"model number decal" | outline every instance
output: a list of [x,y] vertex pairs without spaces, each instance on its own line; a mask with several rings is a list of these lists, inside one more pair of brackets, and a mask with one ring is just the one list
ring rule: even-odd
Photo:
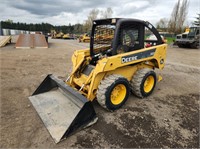
[[121,63],[125,63],[133,61],[144,58],[150,57],[154,55],[156,49],[153,49],[146,51],[134,54],[122,57],[121,59]]

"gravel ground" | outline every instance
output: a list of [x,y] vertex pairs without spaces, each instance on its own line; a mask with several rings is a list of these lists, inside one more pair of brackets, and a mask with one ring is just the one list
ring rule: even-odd
[[163,77],[163,80],[158,83],[152,95],[145,99],[139,99],[132,94],[124,106],[120,109],[114,112],[109,112],[100,107],[98,103],[94,101],[93,104],[96,112],[99,118],[98,122],[92,126],[76,133],[60,143],[55,144],[30,102],[28,98],[38,86],[47,74],[53,74],[64,77],[69,73],[71,66],[71,56],[74,50],[87,48],[90,44],[86,43],[78,43],[78,40],[69,40],[49,39],[49,49],[43,49],[38,48],[32,49],[15,49],[14,44],[10,44],[0,49],[1,73],[1,88],[0,93],[1,97],[0,148],[58,148],[62,147],[87,148],[105,147],[126,148],[159,148],[163,147],[176,148],[199,148],[199,94],[200,86],[199,82],[200,74],[200,49],[183,49],[169,46],[167,52],[167,64],[163,71],[159,72]]

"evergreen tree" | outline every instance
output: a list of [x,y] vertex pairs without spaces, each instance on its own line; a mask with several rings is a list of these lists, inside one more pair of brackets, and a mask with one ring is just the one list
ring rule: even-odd
[[25,30],[28,31],[38,31],[42,32],[46,34],[46,33],[50,33],[52,31],[50,30],[55,30],[57,32],[70,33],[75,34],[73,33],[79,34],[83,33],[83,26],[82,24],[78,24],[72,25],[69,23],[69,25],[56,26],[50,25],[52,24],[42,22],[42,23],[38,24],[40,23],[33,24],[33,23],[28,24],[26,23],[22,23],[18,22],[16,23],[11,20],[7,19],[9,20],[3,21],[1,21],[1,24],[2,28],[7,29]]

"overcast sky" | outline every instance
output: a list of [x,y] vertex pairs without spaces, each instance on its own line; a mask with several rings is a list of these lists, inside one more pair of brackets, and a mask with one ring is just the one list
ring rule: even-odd
[[[68,25],[69,23],[73,24],[78,23],[83,23],[87,18],[87,16],[92,9],[97,8],[100,10],[106,10],[109,6],[113,11],[113,16],[111,17],[116,17],[133,18],[147,20],[155,25],[161,18],[170,18],[171,13],[175,3],[178,1],[176,0],[120,0],[122,1],[116,0],[0,0],[0,20],[5,20],[10,19],[15,22],[38,23],[45,22],[50,23],[54,25]],[[189,0],[189,6],[186,24],[190,24],[195,18],[200,11],[200,0]]]

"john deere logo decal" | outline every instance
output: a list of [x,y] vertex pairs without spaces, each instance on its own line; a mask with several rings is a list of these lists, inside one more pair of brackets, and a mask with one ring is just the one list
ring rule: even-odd
[[134,54],[122,57],[121,62],[121,63],[125,63],[133,61],[140,59],[141,59],[153,56],[155,52],[156,49],[152,49],[147,51],[146,51]]

